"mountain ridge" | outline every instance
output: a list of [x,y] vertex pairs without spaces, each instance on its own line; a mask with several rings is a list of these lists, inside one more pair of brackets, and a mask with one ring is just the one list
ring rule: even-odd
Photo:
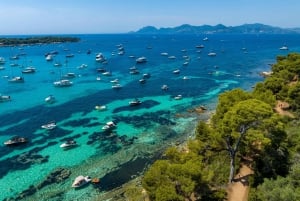
[[252,24],[246,24],[235,26],[226,26],[222,24],[218,24],[214,26],[210,25],[206,25],[196,26],[188,24],[183,24],[179,26],[173,27],[167,27],[157,28],[154,26],[146,26],[136,31],[130,32],[137,34],[216,34],[220,33],[237,34],[300,34],[300,28],[284,28],[276,27],[259,23],[254,23]]

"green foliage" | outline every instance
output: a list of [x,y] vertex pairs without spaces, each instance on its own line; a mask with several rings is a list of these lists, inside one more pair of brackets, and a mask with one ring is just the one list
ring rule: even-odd
[[78,42],[79,40],[79,38],[73,37],[53,36],[39,36],[41,37],[36,36],[38,37],[20,38],[0,38],[0,44],[5,46],[14,45],[18,45],[37,44],[41,44],[65,42]]

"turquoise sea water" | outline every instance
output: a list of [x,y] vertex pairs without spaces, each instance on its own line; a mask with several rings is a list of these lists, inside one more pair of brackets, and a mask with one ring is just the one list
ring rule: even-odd
[[[15,135],[27,137],[30,142],[20,146],[12,147],[0,146],[0,189],[2,189],[0,200],[11,198],[22,199],[18,195],[25,190],[31,189],[31,194],[22,200],[100,200],[102,194],[135,176],[155,158],[156,154],[168,146],[187,139],[193,134],[196,123],[201,119],[206,119],[215,108],[218,94],[236,87],[250,90],[253,85],[263,79],[258,72],[270,70],[270,64],[275,63],[276,56],[300,51],[300,35],[144,35],[126,35],[78,35],[82,40],[77,43],[68,43],[11,47],[0,47],[0,56],[6,59],[5,69],[0,70],[0,94],[11,96],[12,101],[0,103],[0,143]],[[33,187],[41,183],[54,170],[61,167],[71,171],[70,176],[61,182],[51,184],[32,192]],[[101,182],[99,186],[88,185],[84,188],[77,190],[72,189],[71,184],[78,175],[88,175],[94,178],[100,178]],[[52,83],[68,73],[75,73],[76,77],[72,78],[73,86],[62,88],[55,88]],[[68,150],[63,150],[58,146],[70,138],[76,139],[78,146]],[[105,132],[101,129],[106,122],[114,120],[118,126],[110,132]],[[47,131],[40,126],[50,121],[57,121],[57,128]],[[14,76],[24,76],[25,83],[9,83],[8,79]],[[45,60],[45,53],[57,50],[58,53],[51,62]],[[31,65],[37,69],[34,74],[22,74],[21,70]],[[104,63],[95,62],[96,54],[101,52],[108,61]],[[202,114],[196,114],[193,109],[203,104],[208,110]],[[131,107],[127,103],[135,98],[141,99],[142,105]],[[111,88],[113,79],[118,79],[123,88],[116,90]],[[56,97],[56,103],[46,104],[44,100],[50,94]],[[144,73],[150,73],[151,77],[142,85],[139,81]],[[112,76],[105,76],[98,72],[99,67],[111,72]],[[147,63],[137,64],[135,60],[143,56],[147,57]],[[96,105],[106,105],[108,110],[102,111],[94,110]],[[130,74],[129,68],[134,66],[139,70],[140,74]],[[289,51],[278,50],[282,45],[288,45]],[[165,83],[170,88],[165,92],[161,88]],[[120,46],[124,47],[124,54],[118,54]],[[10,60],[13,55],[19,55],[19,60]],[[180,94],[183,98],[177,101],[173,98]],[[60,62],[63,66],[55,67],[54,62]],[[215,57],[207,56],[210,52],[216,53]],[[179,75],[172,72],[177,69],[181,69]],[[65,56],[74,53],[74,58]],[[203,41],[203,37],[208,37],[209,41]],[[204,48],[195,48],[199,45],[204,45]],[[168,52],[168,56],[160,55]],[[87,65],[83,68],[79,67],[83,64]],[[167,58],[174,55],[175,59]],[[91,49],[91,54],[86,53]],[[184,76],[190,78],[185,80]]]

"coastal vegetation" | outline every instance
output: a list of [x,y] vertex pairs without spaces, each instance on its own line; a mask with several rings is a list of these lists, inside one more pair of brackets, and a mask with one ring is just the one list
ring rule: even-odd
[[80,39],[76,37],[57,36],[32,36],[34,37],[16,38],[7,37],[5,38],[0,38],[0,46],[8,46],[25,45],[42,44],[57,43],[74,42],[78,42]]
[[[299,81],[300,69],[300,53],[291,53],[285,56],[278,56],[276,63],[272,65],[272,73],[263,82],[257,83],[251,92],[238,89],[227,91],[220,95],[215,113],[208,122],[199,122],[196,128],[194,139],[188,141],[186,147],[172,147],[167,150],[162,158],[154,163],[145,173],[142,180],[142,185],[151,200],[162,201],[205,200],[218,201],[227,199],[227,187],[234,182],[241,182],[245,185],[250,186],[249,201],[265,201],[286,200],[293,201],[300,200],[300,165],[299,161],[300,155],[300,137],[299,133],[300,123],[299,119],[300,113],[300,85]],[[248,166],[254,173],[249,175],[238,175],[239,169],[243,166]]]

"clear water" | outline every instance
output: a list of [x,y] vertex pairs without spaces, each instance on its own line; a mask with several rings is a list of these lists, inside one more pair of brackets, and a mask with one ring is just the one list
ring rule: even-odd
[[[117,170],[130,171],[133,167],[123,165],[138,158],[146,159],[139,166],[146,166],[146,161],[165,147],[188,138],[193,134],[195,125],[199,119],[206,119],[215,108],[218,94],[230,89],[238,87],[248,90],[257,82],[262,80],[258,72],[270,70],[270,64],[275,63],[277,56],[300,51],[300,35],[208,35],[209,41],[203,41],[204,35],[155,35],[126,35],[79,35],[81,41],[77,43],[69,43],[15,47],[0,47],[0,56],[6,59],[5,69],[0,71],[0,94],[12,96],[12,101],[0,103],[1,120],[0,125],[0,141],[4,142],[15,134],[26,137],[31,140],[25,145],[14,147],[0,146],[0,200],[15,197],[30,186],[40,184],[51,171],[61,166],[72,171],[70,177],[62,182],[46,186],[23,200],[95,200],[108,189],[104,185],[99,188],[89,185],[79,190],[72,189],[71,184],[78,175],[88,175],[92,177],[102,178]],[[55,88],[52,83],[67,73],[75,73],[76,77],[72,79],[73,86],[65,88]],[[58,146],[69,138],[73,138],[80,144],[75,148],[64,151]],[[110,133],[103,132],[102,127],[110,120],[117,121],[117,127]],[[41,125],[53,120],[57,122],[57,128],[50,131],[42,130]],[[21,74],[22,68],[33,65],[37,70],[34,74]],[[59,51],[52,62],[46,62],[44,54],[53,51]],[[100,51],[107,59],[107,64],[96,63],[95,57]],[[23,75],[25,83],[9,83],[8,78]],[[203,105],[208,109],[203,115],[192,112],[193,108]],[[123,87],[117,91],[111,88],[113,78],[118,80]],[[138,97],[143,103],[135,107],[130,107],[128,102]],[[53,104],[46,104],[44,100],[50,94],[55,96],[57,101]],[[107,77],[96,71],[99,67],[112,72],[112,76]],[[147,64],[136,64],[135,59],[142,56],[147,57]],[[150,73],[151,77],[143,84],[138,83],[144,73]],[[135,65],[141,72],[137,75],[130,74],[128,69]],[[125,49],[125,55],[118,55],[118,44],[122,44]],[[108,110],[102,111],[94,110],[96,105],[106,105]],[[21,53],[25,53],[17,60],[12,61],[8,58]],[[162,56],[161,52],[167,52],[170,57],[175,55],[176,59],[170,59],[166,56]],[[162,84],[168,84],[169,91],[161,91]],[[283,44],[289,47],[288,51],[278,50]],[[22,156],[31,162],[25,163],[19,161]],[[62,67],[55,67],[53,62],[62,62]],[[206,56],[210,52],[218,53],[215,57]],[[175,101],[174,96],[181,94],[183,98]],[[106,183],[114,183],[117,179],[107,179]],[[66,54],[74,54],[74,58],[66,58]],[[205,45],[203,49],[194,48],[201,44]],[[173,74],[175,69],[180,69],[180,74]],[[77,68],[82,64],[86,64],[87,68]],[[16,63],[20,66],[12,67],[10,63]],[[93,50],[91,54],[85,54],[89,49]],[[187,56],[189,64],[184,66]],[[190,79],[184,80],[184,75]]]

